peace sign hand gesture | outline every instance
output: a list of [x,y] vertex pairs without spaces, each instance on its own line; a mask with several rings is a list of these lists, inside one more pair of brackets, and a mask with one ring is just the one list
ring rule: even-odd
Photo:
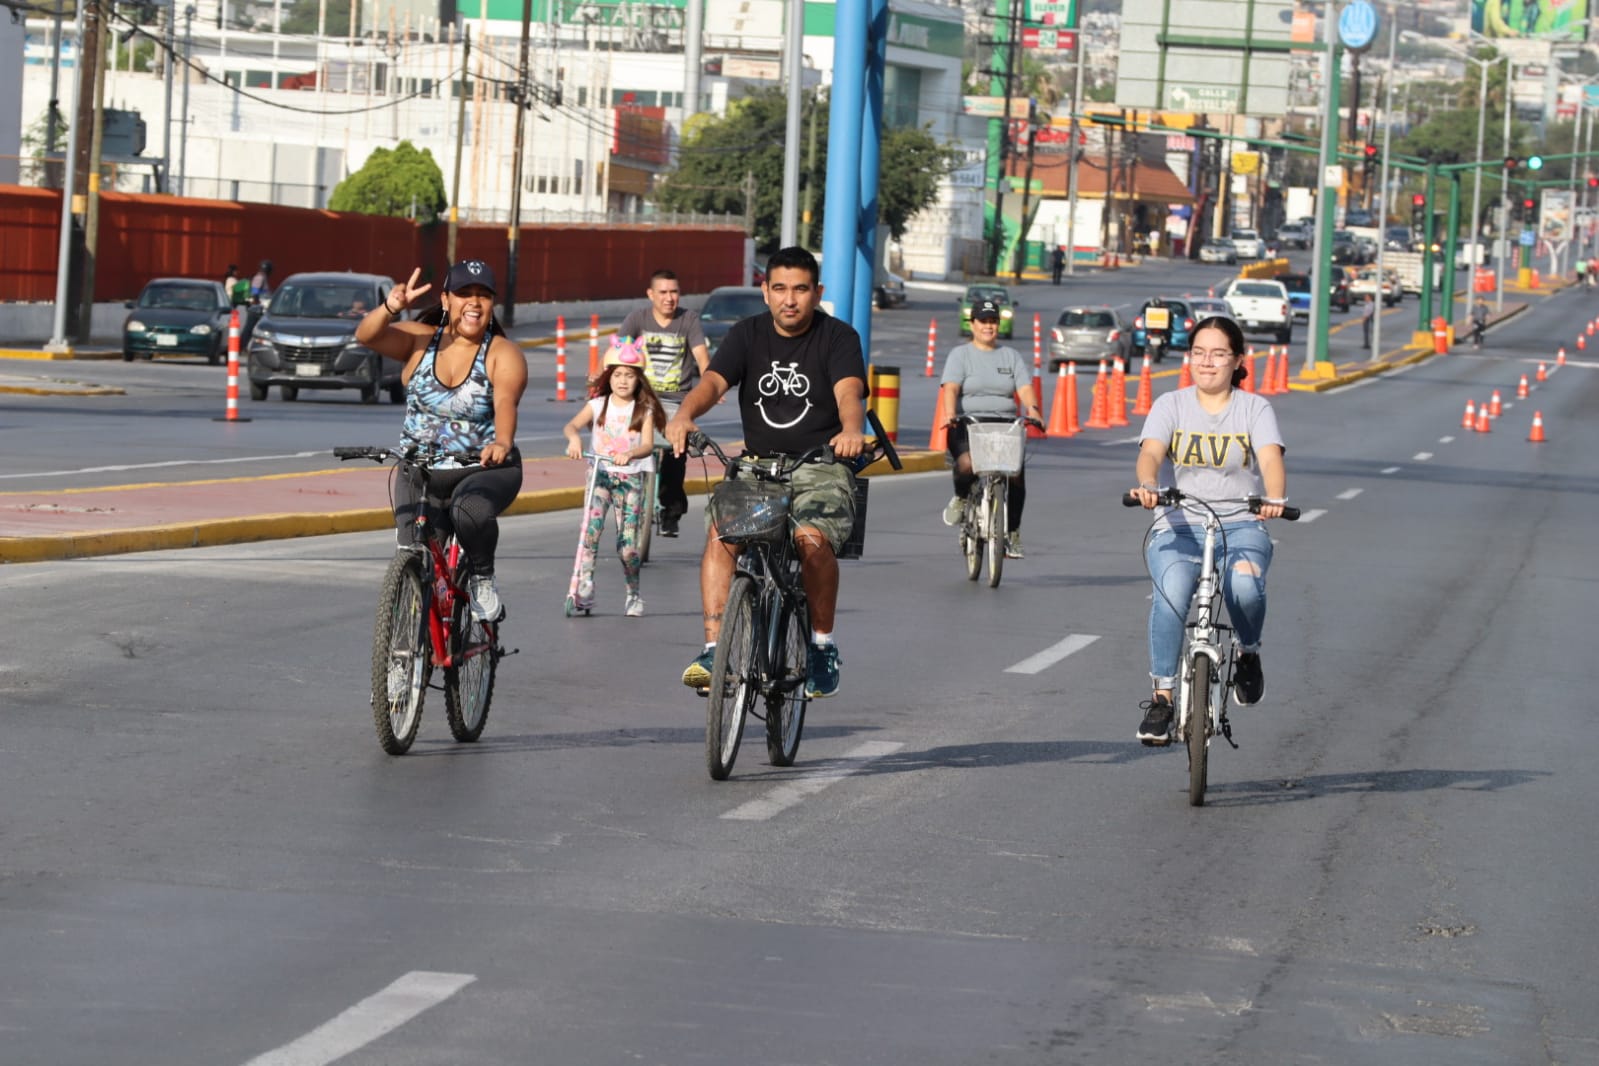
[[385,299],[385,307],[394,315],[401,314],[420,297],[431,289],[431,283],[418,286],[421,267],[417,267],[407,281],[394,287]]

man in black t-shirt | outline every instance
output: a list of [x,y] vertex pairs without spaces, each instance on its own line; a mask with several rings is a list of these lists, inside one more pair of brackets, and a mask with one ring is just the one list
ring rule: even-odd
[[[712,408],[730,388],[737,387],[746,447],[750,454],[796,456],[816,446],[830,445],[838,459],[853,459],[862,453],[866,370],[859,336],[850,326],[818,310],[822,293],[817,262],[809,252],[794,246],[771,256],[762,288],[769,311],[741,320],[731,328],[699,381],[664,431],[675,454],[682,454],[696,418]],[[807,691],[813,697],[834,696],[838,687],[838,656],[832,633],[838,590],[837,550],[848,538],[854,523],[854,477],[844,464],[807,464],[795,472],[790,513],[812,622]],[[719,541],[714,528],[709,528],[700,574],[706,648],[683,673],[685,685],[706,689],[738,550]]]

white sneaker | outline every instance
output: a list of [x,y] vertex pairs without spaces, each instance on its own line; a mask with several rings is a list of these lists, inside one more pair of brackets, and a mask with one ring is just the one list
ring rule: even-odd
[[492,576],[473,575],[469,580],[468,589],[472,614],[479,622],[499,622],[504,616],[505,612]]
[[629,593],[626,598],[625,609],[625,615],[628,617],[642,617],[644,613],[642,598],[638,594]]
[[967,504],[965,500],[958,496],[953,496],[942,512],[942,518],[945,525],[952,527],[960,525],[964,519]]
[[1005,557],[1011,559],[1020,559],[1024,558],[1019,531],[1010,531],[1007,537],[1005,549]]

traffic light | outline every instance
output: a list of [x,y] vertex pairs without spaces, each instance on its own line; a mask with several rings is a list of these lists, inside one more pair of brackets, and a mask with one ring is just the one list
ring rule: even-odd
[[1519,169],[1521,165],[1520,158],[1512,155],[1505,157],[1504,164],[1504,169],[1511,171]]
[[1363,153],[1365,181],[1368,186],[1375,180],[1378,168],[1378,158],[1379,150],[1376,145],[1367,143],[1364,147]]
[[1595,188],[1599,188],[1599,176],[1589,175],[1587,178],[1587,185],[1590,189]]
[[1542,169],[1543,163],[1542,157],[1538,155],[1532,155],[1527,158],[1526,163],[1527,169],[1535,171]]
[[1538,218],[1538,201],[1529,195],[1522,200],[1523,216],[1524,222],[1528,225],[1536,225]]
[[1426,196],[1420,192],[1412,195],[1412,227],[1417,233],[1421,232],[1424,225]]

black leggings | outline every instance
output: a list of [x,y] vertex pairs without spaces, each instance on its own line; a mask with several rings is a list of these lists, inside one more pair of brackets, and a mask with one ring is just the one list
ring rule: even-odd
[[[1007,496],[1007,528],[1012,531],[1019,531],[1026,498],[1025,469],[1010,478]],[[966,426],[962,424],[950,428],[947,437],[947,445],[952,461],[958,462],[959,457],[970,452]],[[978,475],[958,473],[958,468],[953,473],[954,494],[963,500],[967,499]]]
[[[667,448],[664,453],[658,453],[659,487],[658,494],[663,516],[677,521],[687,513],[688,501],[684,485],[688,456],[673,456],[671,449]],[[645,520],[649,520],[650,516],[645,516]]]
[[[496,467],[471,466],[453,470],[435,470],[430,475],[430,508],[436,522],[446,501],[449,507],[441,524],[444,531],[453,531],[470,559],[474,573],[492,576],[499,532],[497,518],[515,499],[523,482],[522,460],[518,449],[512,449],[506,463]],[[414,475],[408,463],[399,465],[394,492],[394,511],[396,527],[402,544],[415,544],[415,520],[418,508],[420,478]]]

